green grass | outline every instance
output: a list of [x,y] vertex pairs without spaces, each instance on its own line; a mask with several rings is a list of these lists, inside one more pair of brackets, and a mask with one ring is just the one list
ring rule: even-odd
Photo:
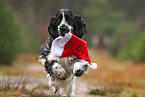
[[94,95],[100,95],[102,96],[106,95],[105,91],[100,89],[96,89],[89,92],[91,93],[89,94]]
[[134,93],[130,96],[133,97],[140,97],[136,92],[132,92]]
[[106,87],[99,89],[95,89],[90,91],[90,94],[93,95],[107,96],[111,96],[110,95],[115,97],[116,96],[123,92],[123,88],[121,87],[117,87],[111,86],[107,87],[106,85]]
[[34,90],[39,89],[49,89],[49,86],[46,84],[40,84],[34,88]]
[[33,97],[62,97],[60,96],[55,96],[49,95],[43,92],[39,93],[37,92],[35,92],[30,95],[28,96]]

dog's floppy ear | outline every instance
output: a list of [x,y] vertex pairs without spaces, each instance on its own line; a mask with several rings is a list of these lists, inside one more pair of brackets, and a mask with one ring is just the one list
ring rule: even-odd
[[74,17],[74,26],[73,31],[74,35],[79,36],[77,37],[82,38],[85,33],[87,33],[86,29],[86,25],[84,21],[81,17],[82,16],[77,15],[75,16]]
[[54,39],[59,36],[58,34],[56,22],[56,17],[53,16],[50,20],[50,23],[48,27],[48,31],[50,36]]

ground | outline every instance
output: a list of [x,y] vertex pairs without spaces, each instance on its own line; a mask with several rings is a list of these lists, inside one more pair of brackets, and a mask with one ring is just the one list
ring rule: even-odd
[[[87,73],[89,74],[84,74],[81,78],[77,78],[76,83],[75,97],[104,97],[108,96],[119,97],[141,97],[145,96],[145,63],[138,63],[130,61],[124,61],[114,58],[112,58],[109,54],[107,50],[95,49],[89,49],[90,54],[92,61],[98,64],[98,68],[95,70],[91,70]],[[44,69],[42,65],[38,62],[36,62],[30,54],[20,55],[17,59],[17,61],[13,63],[13,66],[1,66],[0,69],[0,95],[7,97],[8,96],[25,96],[38,97],[42,96],[47,97],[51,97],[52,93],[47,85],[47,80],[46,76],[47,74]]]

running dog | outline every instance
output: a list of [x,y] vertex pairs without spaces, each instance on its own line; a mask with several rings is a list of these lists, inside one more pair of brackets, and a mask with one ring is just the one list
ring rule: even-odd
[[[81,16],[75,14],[69,9],[61,9],[57,12],[56,16],[54,16],[50,19],[50,23],[48,27],[48,30],[50,37],[49,36],[45,43],[45,44],[41,46],[37,53],[37,57],[38,57],[40,62],[45,66],[45,69],[48,73],[47,78],[48,76],[48,82],[51,89],[53,89],[55,95],[68,96],[72,96],[74,95],[75,85],[76,76],[80,76],[84,74],[84,72],[88,70],[90,67],[94,69],[98,68],[97,67],[97,64],[93,65],[83,58],[87,56],[88,58],[88,55],[84,55],[82,58],[82,53],[89,52],[87,50],[87,48],[85,52],[82,52],[84,48],[81,48],[79,52],[77,48],[84,47],[85,44],[85,48],[87,47],[86,42],[82,39],[84,34],[87,33],[86,29],[86,25],[84,21]],[[61,47],[64,46],[69,41],[71,40],[74,42],[72,43],[70,42],[69,46],[72,47],[67,50],[68,52],[62,57],[63,56],[59,54],[62,53],[64,54],[65,47]],[[66,55],[71,52],[72,52],[70,55]],[[74,37],[74,40],[72,40],[72,37]],[[80,52],[81,52],[81,54],[76,54]],[[71,45],[75,45],[76,46],[71,46]],[[80,43],[79,45],[77,44]],[[74,49],[75,47],[75,51]]]

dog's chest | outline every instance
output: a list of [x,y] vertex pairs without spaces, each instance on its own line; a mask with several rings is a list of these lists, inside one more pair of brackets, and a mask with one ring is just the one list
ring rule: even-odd
[[57,58],[57,60],[63,67],[67,72],[71,72],[73,69],[73,64],[77,57],[73,55],[72,56],[66,57],[61,57]]

